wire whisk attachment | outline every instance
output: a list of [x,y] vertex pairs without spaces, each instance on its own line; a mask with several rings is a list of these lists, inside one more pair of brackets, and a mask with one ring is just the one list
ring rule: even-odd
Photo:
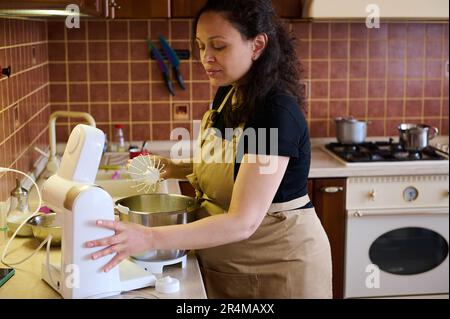
[[127,169],[130,176],[136,183],[136,185],[131,187],[137,189],[137,192],[145,192],[143,193],[155,192],[157,185],[165,179],[160,176],[166,172],[164,169],[165,165],[161,161],[154,156],[152,157],[148,155],[142,155],[137,157],[136,157],[128,164]]

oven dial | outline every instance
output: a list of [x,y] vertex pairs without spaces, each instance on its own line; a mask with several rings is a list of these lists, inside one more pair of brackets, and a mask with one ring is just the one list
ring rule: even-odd
[[405,189],[403,193],[404,200],[407,202],[412,202],[418,199],[419,194],[418,190],[414,187],[409,187]]

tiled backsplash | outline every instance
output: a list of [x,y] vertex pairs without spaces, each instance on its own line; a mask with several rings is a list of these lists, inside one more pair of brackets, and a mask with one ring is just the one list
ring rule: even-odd
[[[186,90],[181,89],[172,76],[176,95],[170,96],[157,63],[149,57],[147,42],[148,37],[159,47],[159,35],[171,40],[173,48],[190,50],[191,20],[153,20],[149,21],[142,20],[138,21],[88,21],[82,24],[79,30],[66,29],[62,22],[48,22],[49,35],[50,86],[52,110],[86,111],[91,113],[98,123],[98,127],[111,135],[115,124],[124,124],[125,138],[136,141],[148,139],[155,140],[169,140],[172,128],[183,127],[192,130],[192,119],[200,119],[202,114],[207,110],[212,97],[213,91],[199,61],[194,59],[182,61],[181,72],[185,80]],[[73,124],[60,122],[57,128],[58,141],[66,141]],[[188,113],[177,115],[175,110],[179,106]]]
[[383,24],[380,29],[367,29],[364,23],[310,23],[294,22],[291,26],[301,42],[298,51],[307,71],[308,83],[310,93],[308,118],[310,123],[311,137],[330,137],[335,136],[334,118],[340,116],[351,116],[371,121],[367,131],[370,136],[397,135],[397,125],[402,122],[425,123],[438,127],[442,133],[448,135],[448,23],[395,23]]
[[[46,22],[14,19],[0,19],[0,66],[5,67],[10,65],[12,69],[12,74],[10,78],[0,77],[0,166],[13,168],[26,172],[32,171],[34,164],[40,154],[33,150],[36,146],[44,150],[48,143],[48,136],[47,123],[50,112],[49,93],[47,38]],[[14,179],[14,174],[4,172],[0,177],[0,201],[5,201],[15,184]]]
[[[306,70],[309,101],[308,119],[312,137],[328,137],[334,135],[333,117],[348,115],[371,121],[369,136],[396,135],[396,128],[399,123],[406,121],[427,123],[438,127],[443,133],[448,134],[448,76],[446,72],[448,57],[448,24],[438,23],[395,23],[385,24],[379,29],[367,29],[363,23],[310,23],[291,21],[289,26],[299,40],[298,52]],[[215,90],[211,88],[195,51],[192,60],[182,62],[181,69],[188,87],[185,92],[176,86],[176,97],[171,97],[166,89],[156,62],[149,60],[146,39],[150,38],[157,43],[159,34],[167,38],[176,49],[188,49],[192,20],[152,20],[148,21],[86,21],[79,30],[66,29],[61,22],[49,22],[49,51],[52,110],[71,110],[91,112],[98,122],[100,127],[111,135],[114,124],[125,123],[126,135],[132,140],[157,139],[169,139],[169,132],[176,127],[192,128],[192,119],[199,119],[207,109]],[[58,125],[58,136],[60,141],[66,140],[72,126],[63,123]],[[176,104],[188,106],[188,118],[179,120],[175,116]]]
[[[137,141],[148,139],[155,140],[168,140],[172,129],[178,127],[192,128],[192,121],[199,119],[208,108],[215,90],[211,86],[195,51],[191,60],[182,61],[181,70],[186,83],[186,91],[182,90],[174,80],[176,97],[169,96],[157,64],[149,58],[146,41],[149,37],[158,45],[160,35],[166,37],[175,49],[190,49],[191,20],[123,20],[119,21],[83,20],[80,29],[67,29],[62,22],[0,19],[0,64],[13,66],[13,77],[0,79],[0,165],[29,171],[38,154],[33,150],[35,145],[45,147],[48,143],[46,125],[51,110],[87,111],[93,115],[99,127],[111,136],[114,124],[125,124],[126,139]],[[360,119],[370,120],[369,136],[397,135],[396,126],[402,122],[422,122],[438,127],[444,135],[448,133],[448,23],[391,23],[382,25],[380,29],[367,29],[363,23],[312,23],[290,20],[289,26],[299,40],[298,53],[306,70],[306,83],[309,94],[308,120],[312,137],[334,137],[334,117],[352,115]],[[65,141],[76,122],[62,119],[57,122],[57,141]],[[2,178],[0,186],[2,198],[13,181]],[[187,113],[177,117],[175,108],[187,109]]]

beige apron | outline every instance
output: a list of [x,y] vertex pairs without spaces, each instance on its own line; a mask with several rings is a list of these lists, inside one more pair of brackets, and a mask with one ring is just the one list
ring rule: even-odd
[[[330,246],[325,232],[313,208],[309,209],[296,209],[307,204],[309,200],[307,195],[289,202],[272,204],[258,229],[249,239],[239,242],[197,251],[207,292],[209,298],[332,298],[332,271]],[[198,218],[203,218],[211,215],[226,213],[230,205],[234,181],[234,160],[223,163],[218,160],[226,157],[225,152],[236,149],[240,137],[239,133],[230,141],[207,133],[207,138],[201,141],[194,162],[193,173],[187,177],[196,190],[197,197],[201,202]],[[209,110],[202,119],[200,139],[214,123],[214,116],[221,112],[227,101],[234,92],[232,88],[217,111]],[[217,161],[207,163],[199,160],[200,153],[207,154]],[[214,152],[216,145],[222,145],[218,152]]]

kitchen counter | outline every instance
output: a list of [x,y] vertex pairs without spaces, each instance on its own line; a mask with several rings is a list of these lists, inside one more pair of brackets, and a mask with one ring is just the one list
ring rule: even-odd
[[[332,139],[312,139],[312,156],[310,174],[310,178],[342,178],[356,176],[362,177],[373,176],[436,175],[449,174],[449,164],[448,160],[432,162],[415,161],[417,162],[375,163],[346,164],[323,149],[325,144],[336,141]],[[41,264],[45,257],[45,250],[44,248],[30,259],[16,268],[16,273],[0,290],[0,298],[59,298],[60,296],[41,279]],[[178,299],[207,298],[198,264],[194,254],[190,253],[188,257],[187,267],[183,269],[179,266],[166,266],[163,276],[169,275],[180,280],[181,290],[177,294],[165,295],[156,293],[155,288],[148,288],[120,295],[114,298],[171,298]],[[13,243],[11,248],[12,254],[6,259],[14,261],[28,255],[37,247],[37,243],[34,239],[26,238],[17,238]],[[149,150],[154,153],[167,156],[175,142],[168,141],[150,144]],[[60,250],[53,247],[50,259],[53,263],[59,262]],[[433,143],[448,144],[448,136],[442,136],[433,141]],[[170,183],[167,192],[172,193],[179,193],[179,187],[171,188],[176,184]],[[30,193],[30,208],[34,207],[32,198],[37,198],[33,189]],[[387,137],[367,139],[378,141],[388,140]],[[6,243],[0,246],[0,252],[2,252]],[[43,180],[39,180],[37,184],[41,184]],[[5,267],[1,263],[0,267]]]
[[[15,275],[4,284],[0,289],[0,299],[54,299],[62,297],[46,283],[41,278],[41,269],[46,255],[45,246],[38,253],[23,263],[14,267],[16,271]],[[129,292],[111,298],[118,299],[146,298],[151,299],[203,299],[207,298],[197,260],[192,252],[188,254],[186,266],[183,270],[180,265],[173,265],[165,267],[162,275],[156,275],[157,278],[168,275],[172,277],[180,280],[180,291],[173,294],[163,294],[159,293],[152,287]],[[13,262],[17,261],[31,254],[38,246],[38,242],[32,238],[22,238],[16,237],[10,247],[10,253],[5,261]],[[51,249],[50,262],[56,264],[60,262],[60,249],[55,247]],[[5,248],[6,242],[0,246],[0,253]],[[0,267],[7,267],[4,265],[0,262]]]
[[[310,173],[309,178],[336,178],[357,176],[362,177],[374,176],[423,175],[432,175],[449,174],[449,160],[437,161],[424,161],[369,163],[358,163],[346,164],[325,150],[324,147],[327,143],[336,142],[336,139],[312,139],[312,153]],[[448,136],[442,136],[432,141],[435,143],[448,144]],[[369,141],[379,141],[388,140],[389,138],[383,137],[381,138],[373,138],[367,140]]]
[[[356,176],[362,177],[373,176],[379,176],[432,175],[449,174],[449,160],[439,161],[425,161],[369,163],[358,163],[347,165],[324,149],[325,145],[332,142],[336,142],[336,138],[311,138],[312,150],[311,159],[310,178],[342,178]],[[148,143],[148,149],[156,154],[163,156],[169,156],[171,147],[179,142],[171,141],[157,141]],[[449,136],[439,136],[430,141],[430,145],[445,144],[449,143]],[[387,141],[391,138],[397,142],[399,137],[393,136],[391,137],[373,137],[367,138],[367,141]],[[187,143],[185,149],[189,149],[189,143]]]
[[[445,174],[449,174],[449,160],[428,162],[421,161],[382,163],[358,163],[347,165],[324,149],[325,145],[332,142],[336,142],[336,138],[311,138],[312,151],[311,158],[310,178],[342,178],[356,176],[362,177],[373,176],[424,175]],[[181,144],[177,141],[152,141],[147,144],[147,147],[152,153],[167,157],[169,157],[171,148],[177,143],[179,149],[187,150],[187,155],[191,154],[191,146],[196,143],[187,141]],[[430,145],[449,144],[449,136],[439,136],[430,141]],[[399,141],[397,136],[389,137],[371,137],[366,139],[366,141],[387,141],[391,138],[395,141]],[[61,153],[64,149],[64,145],[58,145],[58,149]],[[139,144],[138,141],[133,144]]]
[[376,163],[363,163],[347,165],[341,162],[327,152],[322,147],[318,146],[312,148],[312,157],[309,177],[312,178],[356,177],[381,176],[396,176],[400,175],[404,176],[413,175],[430,175],[449,174],[449,161],[439,161],[439,163],[427,163],[419,161],[414,162]]
[[[45,245],[38,253],[25,262],[15,267],[16,271],[15,275],[4,285],[0,289],[0,299],[46,299],[61,298],[59,294],[55,291],[45,282],[41,278],[41,273],[42,263],[46,258]],[[189,252],[185,269],[181,268],[181,264],[165,266],[162,275],[154,274],[158,278],[165,276],[170,276],[180,280],[180,291],[173,294],[160,294],[152,287],[125,293],[112,298],[117,299],[146,298],[151,299],[206,299],[207,297],[202,278],[198,262],[195,256],[194,252]],[[24,238],[16,237],[12,243],[9,250],[9,254],[5,261],[13,262],[18,261],[28,256],[38,247],[39,243],[33,238]],[[32,188],[29,194],[29,207],[31,211],[35,210],[38,204],[38,199],[36,189]],[[181,193],[179,187],[177,180],[171,180],[166,183],[167,193],[177,194]],[[54,264],[60,264],[61,249],[56,247],[51,249],[50,262]],[[39,189],[41,189],[44,179],[40,178],[37,182]],[[2,254],[7,242],[0,245],[0,255]],[[0,267],[7,267],[4,265],[0,262]]]

